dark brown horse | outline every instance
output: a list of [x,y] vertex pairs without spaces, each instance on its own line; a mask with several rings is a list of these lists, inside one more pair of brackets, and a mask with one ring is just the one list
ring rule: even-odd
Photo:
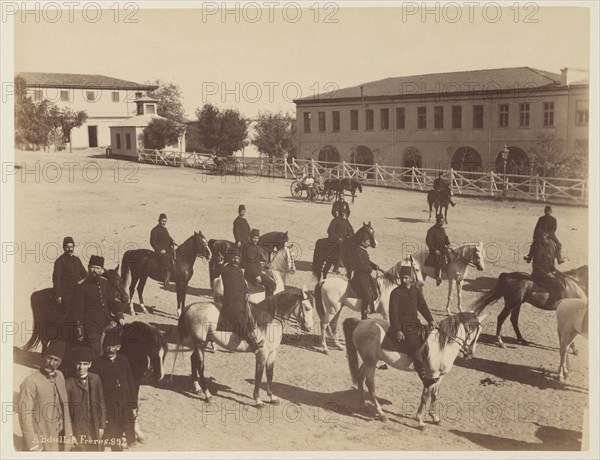
[[259,246],[268,251],[268,262],[271,262],[271,257],[273,253],[278,251],[283,248],[285,244],[289,242],[288,232],[273,231],[275,232],[267,232],[260,236],[258,243]]
[[362,194],[362,186],[361,182],[354,178],[331,178],[324,181],[324,189],[323,196],[325,197],[328,191],[334,191],[338,197],[346,190],[351,192],[352,200],[353,204],[357,189]]
[[[47,288],[33,292],[30,298],[33,320],[33,333],[22,349],[26,351],[31,351],[41,344],[43,353],[50,342],[57,340],[63,341],[68,344],[74,342],[75,332],[75,324],[70,322],[66,314],[60,312],[56,303],[55,296],[53,288]],[[119,265],[115,269],[109,270],[105,270],[101,277],[107,278],[109,289],[116,300],[123,305],[122,311],[130,300],[119,275]]]
[[[498,300],[504,297],[505,306],[498,316],[496,338],[499,346],[505,348],[501,335],[501,329],[504,322],[509,315],[519,344],[526,345],[530,344],[522,337],[518,324],[520,309],[523,302],[527,302],[537,308],[544,310],[556,310],[557,302],[550,306],[546,305],[550,294],[538,286],[529,274],[520,272],[511,273],[501,273],[495,287],[490,291],[479,298],[474,305],[473,310],[478,316],[484,308]],[[564,298],[578,298],[587,299],[587,266],[583,266],[558,275],[564,286]]]
[[444,189],[440,191],[436,190],[430,190],[427,195],[427,199],[429,207],[429,221],[431,218],[432,208],[435,208],[435,212],[436,216],[443,213],[444,217],[445,223],[447,223],[447,217],[448,207],[451,201],[452,195],[453,195],[451,187],[448,184]]
[[[177,316],[185,304],[187,286],[193,274],[193,266],[197,257],[202,257],[209,261],[212,255],[206,239],[201,231],[196,232],[175,250],[175,262],[171,270],[171,279],[176,283],[177,303]],[[127,278],[131,275],[131,283],[129,287],[130,303],[130,314],[135,315],[133,304],[133,296],[136,286],[141,307],[144,313],[148,313],[143,300],[143,290],[148,277],[157,281],[162,281],[163,277],[158,269],[156,253],[147,249],[127,250],[123,257],[121,267],[121,275],[124,285],[127,285]]]

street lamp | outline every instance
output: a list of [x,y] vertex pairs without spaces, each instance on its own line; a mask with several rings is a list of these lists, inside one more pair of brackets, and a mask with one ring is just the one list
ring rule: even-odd
[[503,163],[503,186],[502,199],[504,200],[506,196],[507,188],[507,176],[506,171],[507,163],[509,152],[509,150],[505,144],[503,149],[501,152]]

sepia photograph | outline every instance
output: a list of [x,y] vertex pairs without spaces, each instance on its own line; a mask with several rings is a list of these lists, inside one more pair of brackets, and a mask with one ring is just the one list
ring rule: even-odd
[[597,2],[525,1],[406,2],[294,1],[3,1],[1,22],[2,130],[1,142],[2,458],[96,458],[222,458],[598,458],[598,308],[598,286],[599,232],[598,55],[600,6]]

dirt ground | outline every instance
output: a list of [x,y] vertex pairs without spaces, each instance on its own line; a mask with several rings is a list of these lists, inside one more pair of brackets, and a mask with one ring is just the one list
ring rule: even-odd
[[[193,396],[188,348],[180,353],[171,380],[174,352],[166,355],[166,378],[158,385],[143,385],[140,392],[140,423],[149,440],[131,451],[371,450],[580,450],[585,438],[583,426],[588,403],[588,345],[584,338],[575,339],[581,353],[571,357],[572,376],[564,387],[555,380],[559,361],[555,314],[523,305],[520,321],[523,335],[533,343],[528,348],[517,344],[509,321],[502,330],[508,349],[500,349],[491,342],[501,304],[490,306],[474,359],[457,358],[454,369],[444,378],[440,396],[442,424],[418,431],[414,417],[422,389],[416,373],[378,369],[376,377],[377,394],[389,419],[386,424],[374,419],[374,406],[360,409],[358,393],[351,383],[344,351],[333,350],[328,357],[318,350],[318,323],[310,335],[288,328],[275,365],[274,390],[282,404],[258,410],[253,406],[254,355],[218,351],[207,355],[206,373],[211,379],[212,404]],[[77,243],[76,252],[86,265],[91,254],[102,253],[109,269],[117,265],[126,249],[134,247],[149,248],[149,234],[160,212],[167,212],[170,233],[179,244],[199,229],[208,238],[232,239],[232,223],[240,203],[246,204],[250,225],[265,231],[288,230],[299,257],[291,285],[315,288],[310,269],[314,240],[324,236],[331,217],[331,204],[307,202],[290,197],[289,180],[209,176],[198,170],[163,167],[107,159],[100,152],[68,153],[17,152],[16,162],[23,167],[15,171],[15,238],[19,251],[14,255],[15,279],[14,315],[20,332],[14,339],[18,348],[29,338],[25,331],[31,328],[29,296],[35,290],[51,286],[52,267],[65,235],[72,235]],[[538,216],[543,213],[543,203],[504,202],[456,197],[458,205],[449,211],[447,231],[452,244],[484,241],[486,271],[480,272],[470,269],[463,293],[465,306],[469,306],[480,293],[492,287],[501,271],[531,270],[522,260]],[[364,220],[372,223],[380,246],[369,251],[373,262],[388,268],[404,257],[403,248],[423,244],[428,226],[425,193],[366,187],[351,206],[351,221],[356,229]],[[566,259],[564,271],[587,263],[587,208],[553,206]],[[176,301],[174,287],[165,288],[150,279],[145,288],[146,305],[154,307],[152,314],[138,314],[135,319],[152,323],[165,332],[172,352],[176,343]],[[209,295],[207,262],[197,259],[188,291],[187,304]],[[438,288],[429,278],[424,292],[436,320],[445,318],[446,283]],[[22,380],[30,373],[39,354],[14,351],[14,396]],[[18,420],[15,415],[15,441],[19,442]],[[358,315],[345,311],[343,317]]]

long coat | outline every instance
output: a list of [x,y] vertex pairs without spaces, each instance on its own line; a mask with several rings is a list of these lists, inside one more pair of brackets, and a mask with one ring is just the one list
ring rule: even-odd
[[546,233],[552,236],[554,236],[557,229],[557,221],[555,217],[550,215],[546,215],[539,217],[534,230],[534,238],[535,240],[535,235],[539,228]]
[[261,249],[258,245],[254,245],[251,241],[242,246],[241,255],[242,266],[245,270],[245,278],[250,281],[254,282],[256,278],[260,276],[263,270],[261,265],[262,257],[262,253]]
[[413,285],[409,287],[404,285],[400,285],[393,290],[390,296],[389,312],[390,324],[390,328],[393,332],[391,339],[397,342],[397,332],[402,331],[406,338],[407,343],[411,352],[415,352],[417,348],[421,345],[422,329],[423,326],[417,317],[420,312],[428,323],[433,322],[433,318],[426,302],[420,289]]
[[54,294],[56,299],[61,298],[62,302],[61,308],[65,314],[68,312],[74,295],[74,289],[78,282],[88,275],[81,261],[77,256],[64,253],[54,262],[53,276],[52,274]]
[[[26,447],[29,450],[39,445],[45,451],[59,451],[59,447],[64,446],[64,451],[70,451],[73,433],[69,413],[67,393],[63,374],[58,369],[52,377],[37,369],[23,381],[20,388],[19,409],[19,421]],[[59,438],[61,424],[64,431],[64,438]]]
[[84,448],[95,445],[85,441],[100,439],[99,430],[105,428],[106,422],[106,410],[103,389],[100,377],[94,373],[88,372],[87,383],[81,383],[78,378],[70,377],[66,380],[66,387],[69,404],[69,411],[72,423],[73,433],[78,443]]
[[230,330],[239,334],[241,329],[246,327],[248,323],[248,319],[246,305],[247,284],[244,278],[244,273],[241,268],[226,264],[221,268],[219,273],[222,279],[224,292],[223,301],[223,305],[220,313],[224,318],[227,324],[219,323],[219,330]]
[[426,243],[430,252],[437,250],[443,253],[446,246],[450,244],[444,228],[437,225],[433,225],[428,231],[426,237]]
[[251,230],[249,225],[247,221],[244,217],[237,216],[233,223],[233,233],[236,246],[239,242],[242,245],[248,242],[249,240]]
[[169,233],[167,229],[159,224],[157,224],[151,231],[150,239],[150,243],[153,249],[157,252],[164,250],[169,253],[171,249],[171,246],[174,242]]

